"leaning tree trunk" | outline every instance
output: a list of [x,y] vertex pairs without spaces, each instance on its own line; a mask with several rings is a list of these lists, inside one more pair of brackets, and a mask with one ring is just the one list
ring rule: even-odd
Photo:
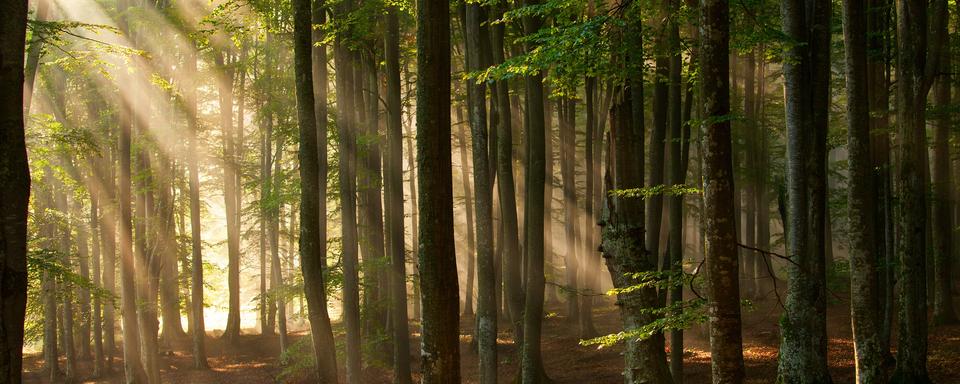
[[320,216],[325,213],[319,191],[327,185],[325,175],[320,175],[319,154],[319,145],[317,141],[317,123],[314,108],[314,101],[311,30],[311,0],[293,0],[294,26],[294,66],[296,82],[297,114],[299,129],[299,155],[301,184],[300,241],[301,268],[304,278],[304,292],[308,302],[308,317],[311,327],[313,352],[317,362],[317,380],[321,383],[338,383],[335,347],[328,313],[322,261],[325,250],[325,239],[321,238],[322,233]]
[[729,11],[727,2],[714,0],[702,2],[700,21],[700,41],[702,98],[704,102],[703,117],[707,121],[704,151],[704,217],[706,244],[705,260],[707,271],[708,312],[710,316],[711,361],[713,381],[717,383],[741,383],[744,379],[744,367],[742,347],[737,238],[734,199],[735,189],[733,177],[731,132],[730,121],[722,118],[730,113],[729,86]]

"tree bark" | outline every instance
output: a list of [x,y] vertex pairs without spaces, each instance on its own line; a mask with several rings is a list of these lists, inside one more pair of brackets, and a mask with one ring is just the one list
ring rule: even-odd
[[454,243],[450,116],[450,7],[447,1],[417,0],[417,7],[417,115],[417,155],[419,207],[419,269],[423,309],[421,351],[423,384],[460,383],[459,332],[459,294]]
[[879,319],[879,287],[874,222],[872,163],[870,144],[870,120],[867,57],[867,9],[865,0],[844,0],[843,5],[843,18],[846,73],[849,177],[848,182],[848,216],[852,327],[854,335],[854,342],[857,383],[881,383],[885,378],[884,362],[881,350]]
[[[952,266],[954,255],[952,237],[957,231],[952,219],[954,202],[950,193],[954,187],[950,168],[951,156],[949,143],[953,120],[947,111],[951,104],[951,71],[943,71],[938,77],[934,97],[936,106],[939,110],[935,123],[934,154],[932,179],[933,183],[932,220],[934,284],[933,319],[934,323],[939,325],[956,323],[958,319],[953,303],[952,284]],[[950,68],[950,50],[943,47],[940,65],[944,68]]]
[[[206,357],[203,293],[203,272],[200,203],[200,198],[198,139],[199,129],[197,103],[197,83],[194,79],[184,90],[188,121],[190,154],[187,158],[189,177],[189,196],[191,231],[191,304],[192,344],[194,368],[199,369],[209,368]],[[196,43],[186,48],[185,69],[190,80],[197,72]]]
[[317,141],[317,125],[313,85],[311,4],[309,0],[294,0],[292,4],[294,17],[294,62],[300,146],[298,152],[301,179],[300,240],[299,246],[304,284],[308,307],[308,317],[311,327],[313,353],[317,363],[317,380],[321,383],[338,383],[335,347],[327,307],[323,267],[325,244],[321,227],[324,202],[320,200],[320,190],[326,187],[324,175],[320,175],[319,152],[320,147]]
[[705,261],[708,275],[707,281],[708,309],[710,320],[711,369],[714,383],[741,383],[744,379],[744,367],[742,348],[737,236],[735,224],[736,209],[733,203],[736,191],[733,178],[732,151],[730,120],[722,118],[730,114],[729,85],[729,10],[726,1],[706,0],[701,2],[700,26],[701,42],[700,48],[702,96],[704,103],[703,117],[707,122],[704,148],[704,204],[706,247]]
[[387,9],[386,21],[385,48],[385,71],[387,83],[386,98],[387,121],[386,134],[386,158],[384,174],[386,200],[385,211],[387,246],[390,262],[390,312],[393,325],[393,356],[394,384],[411,384],[410,339],[407,306],[406,257],[405,252],[403,192],[402,113],[399,55],[400,39],[398,10],[394,5]]
[[788,264],[788,292],[785,304],[786,311],[782,321],[780,354],[778,371],[779,379],[785,383],[830,383],[831,379],[827,367],[826,305],[826,244],[825,239],[827,182],[826,145],[829,106],[830,54],[830,30],[831,2],[824,0],[789,0],[781,4],[784,33],[802,44],[796,45],[786,52],[784,71],[787,132],[788,250],[792,262]]
[[[896,252],[900,262],[899,295],[900,301],[897,364],[891,383],[930,383],[926,367],[927,353],[926,259],[927,191],[923,175],[927,166],[927,149],[925,119],[926,97],[938,67],[947,11],[945,1],[936,1],[932,14],[935,18],[928,32],[928,2],[897,1],[896,5],[897,33],[897,117],[898,157],[900,164],[894,179],[898,204]],[[929,42],[927,38],[930,31],[934,32]]]

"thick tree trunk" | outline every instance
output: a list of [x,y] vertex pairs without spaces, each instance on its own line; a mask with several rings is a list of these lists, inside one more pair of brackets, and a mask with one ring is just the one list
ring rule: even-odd
[[731,132],[730,121],[718,117],[727,116],[730,112],[729,87],[729,6],[725,1],[710,0],[701,3],[700,29],[701,39],[702,96],[704,103],[703,118],[711,123],[705,127],[706,133],[704,147],[704,219],[705,223],[708,308],[710,316],[711,363],[713,383],[741,383],[744,378],[744,366],[742,348],[738,263],[737,233],[734,225],[736,212],[733,202],[736,191],[733,181]]
[[843,5],[843,22],[846,70],[847,110],[849,165],[848,192],[848,216],[852,327],[853,332],[856,363],[856,381],[862,384],[883,382],[885,374],[883,356],[881,352],[879,305],[879,287],[874,222],[872,163],[870,147],[870,120],[866,38],[867,34],[867,9],[865,0],[844,0]]
[[421,351],[423,377],[421,382],[425,384],[460,383],[459,332],[459,295],[454,236],[450,118],[450,14],[449,3],[445,1],[417,0],[417,7],[417,115],[417,155],[419,206],[419,222],[422,229],[419,233],[419,269],[423,309]]
[[[683,145],[682,127],[684,123],[682,119],[682,69],[681,44],[678,23],[671,21],[667,24],[668,43],[670,51],[669,76],[669,132],[668,151],[670,156],[669,163],[668,185],[675,186],[685,184],[685,170],[682,163]],[[683,275],[683,250],[684,246],[683,225],[683,195],[674,194],[668,198],[669,226],[669,240],[668,244],[669,264],[662,267],[669,271],[674,280]],[[675,329],[670,331],[670,370],[675,384],[683,383],[683,329]],[[679,305],[683,300],[683,284],[675,281],[671,285],[669,293],[670,304],[674,306]],[[667,8],[671,15],[679,11],[680,0],[672,0],[667,3]],[[683,312],[680,308],[667,316],[682,316]]]
[[824,0],[792,0],[782,3],[781,10],[784,21],[784,33],[797,41],[806,42],[786,51],[787,63],[784,67],[787,134],[787,164],[788,218],[787,232],[788,254],[792,262],[788,264],[788,289],[781,329],[782,338],[778,371],[779,379],[785,383],[830,383],[831,379],[827,367],[825,240],[827,179],[826,174],[826,141],[828,124],[830,65],[830,28],[831,2]]
[[[635,274],[657,271],[656,260],[645,253],[644,224],[644,205],[641,199],[607,196],[605,215],[601,224],[603,229],[602,248],[614,287],[619,288],[631,287],[640,283]],[[638,116],[642,117],[642,111],[632,111],[634,106],[643,104],[633,99],[642,97],[642,84],[637,78],[628,89],[617,90],[618,99],[610,109],[611,133],[608,152],[612,161],[608,165],[604,191],[643,188],[643,168],[633,154],[643,153],[643,123],[633,119]],[[624,380],[625,384],[646,383],[672,383],[661,338],[653,337],[641,339],[631,337],[626,340]],[[659,299],[655,288],[647,287],[617,295],[617,305],[620,309],[624,332],[631,332],[654,321],[656,317],[645,309],[660,307]]]
[[322,228],[325,202],[320,200],[320,190],[326,188],[325,175],[320,175],[319,152],[320,146],[317,141],[317,123],[315,111],[311,31],[311,0],[294,0],[292,4],[294,17],[294,61],[300,146],[299,150],[300,174],[301,181],[300,238],[299,248],[301,257],[301,267],[304,278],[304,288],[309,307],[308,317],[311,327],[313,352],[317,363],[317,380],[321,383],[338,383],[335,347],[329,316],[327,310],[327,300],[325,291],[323,257],[325,250],[325,241]]
[[936,1],[932,14],[935,18],[930,31],[934,31],[928,43],[928,2],[897,1],[896,5],[897,33],[897,86],[898,158],[900,162],[894,181],[898,205],[896,251],[900,264],[898,284],[900,301],[897,361],[897,367],[891,383],[930,383],[926,367],[927,353],[926,257],[927,195],[924,174],[927,167],[927,149],[925,119],[926,99],[940,57],[939,48],[945,39],[942,33],[946,17],[946,1]]

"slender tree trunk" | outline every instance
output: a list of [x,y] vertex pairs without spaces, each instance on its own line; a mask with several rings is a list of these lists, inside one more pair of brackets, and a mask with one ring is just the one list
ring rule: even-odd
[[385,71],[387,83],[386,99],[387,105],[386,154],[386,165],[384,172],[386,201],[385,208],[385,217],[387,232],[387,250],[390,260],[390,311],[393,324],[393,358],[394,384],[411,384],[410,339],[407,310],[406,262],[404,228],[402,142],[402,113],[399,56],[400,38],[398,9],[392,6],[387,9],[386,21],[385,48]]
[[[549,233],[545,228],[549,220],[549,211],[545,202],[547,183],[552,184],[552,180],[548,179],[547,164],[553,156],[548,157],[547,142],[550,130],[545,123],[543,74],[538,73],[526,76],[526,114],[527,118],[526,131],[526,163],[525,180],[526,190],[524,208],[524,241],[526,265],[523,339],[521,357],[521,381],[526,384],[535,384],[549,381],[544,370],[541,352],[541,340],[544,299],[546,255],[550,255],[545,248],[545,234]],[[523,19],[524,34],[531,35],[539,31],[544,22],[539,16],[528,16]],[[536,48],[533,43],[524,48],[529,52]],[[528,0],[526,5],[537,5],[537,0]]]
[[[468,143],[466,135],[467,127],[461,124],[457,134],[457,139],[460,145],[459,149],[460,159],[461,180],[464,193],[464,209],[465,213],[467,245],[466,246],[466,265],[467,269],[466,274],[463,317],[474,317],[474,292],[476,267],[475,262],[476,251],[474,209],[473,204],[474,200],[470,180],[470,165],[468,153]],[[463,118],[462,108],[457,108],[457,115],[460,119],[459,123],[468,123]]]
[[[55,277],[51,271],[41,271],[41,300],[43,307],[43,341],[42,345],[44,365],[48,372],[48,376],[51,382],[57,381],[60,371],[57,344],[57,317],[56,284]],[[54,250],[53,240],[55,236],[55,228],[52,215],[52,200],[51,193],[49,188],[39,190],[36,197],[37,216],[41,224],[40,233],[45,239],[42,246],[46,251]],[[49,262],[52,256],[45,255]],[[51,169],[47,168],[43,171],[46,173]]]
[[325,211],[320,192],[326,185],[325,175],[320,175],[319,150],[317,139],[317,123],[315,111],[311,32],[311,0],[294,0],[292,4],[294,17],[294,57],[300,147],[299,152],[301,186],[300,233],[300,241],[299,245],[305,293],[309,307],[308,317],[310,321],[314,356],[317,362],[317,380],[321,383],[338,383],[335,347],[327,307],[323,268],[323,255],[325,251],[325,239],[321,238],[323,221],[319,218]]
[[[493,168],[490,164],[486,102],[486,84],[470,80],[467,85],[467,101],[469,112],[470,130],[472,134],[473,182],[475,195],[474,206],[476,214],[476,236],[477,242],[476,265],[478,287],[476,336],[479,352],[479,382],[483,384],[495,384],[497,380],[497,314],[498,304],[495,299],[495,271],[493,234],[494,230],[493,215]],[[486,13],[479,3],[465,4],[465,28],[466,68],[469,72],[484,70],[488,46],[489,39],[483,26],[486,22]],[[468,292],[473,290],[468,285]],[[467,301],[472,300],[468,294]]]
[[417,101],[417,159],[420,227],[424,229],[419,232],[419,268],[423,309],[421,349],[423,384],[460,383],[459,332],[459,295],[454,240],[450,118],[450,14],[449,3],[445,1],[417,0]]
[[[88,360],[91,358],[91,297],[90,290],[84,287],[79,287],[77,290],[79,295],[78,300],[79,307],[78,311],[80,324],[78,328],[79,333],[77,340],[79,347],[79,359]],[[86,220],[77,220],[76,230],[77,232],[77,248],[79,273],[81,278],[94,284],[89,268],[90,264],[89,235]],[[74,201],[76,209],[74,210],[79,217],[83,217],[84,208],[82,203],[78,200]]]
[[[354,66],[361,65],[346,48],[343,36],[338,35],[334,43],[335,63],[337,70],[336,84],[338,99],[338,127],[340,143],[339,157],[340,167],[339,179],[340,184],[343,279],[343,316],[346,329],[346,368],[347,384],[359,383],[361,366],[360,357],[360,311],[357,213],[357,188],[356,177],[358,124],[355,117],[362,106],[355,103],[355,82],[362,82],[362,79],[354,78],[353,73]],[[348,3],[340,5],[340,12],[347,13],[352,5]]]
[[[187,111],[190,153],[187,157],[189,176],[189,196],[191,231],[191,322],[193,330],[192,339],[192,345],[194,368],[201,369],[209,368],[206,357],[203,293],[203,272],[200,203],[198,137],[199,131],[197,103],[197,85],[195,79],[185,89],[185,99],[187,106]],[[197,61],[195,44],[186,49],[187,55],[185,59],[185,70],[188,75],[195,75],[197,71]]]
[[223,338],[228,344],[235,344],[238,340],[240,333],[239,262],[239,230],[236,181],[237,179],[235,142],[236,134],[233,124],[233,86],[234,70],[230,52],[225,51],[215,52],[215,62],[217,74],[217,87],[219,95],[220,122],[223,142],[223,160],[222,164],[227,235],[228,261],[227,279],[228,283],[228,316]]
[[847,146],[849,153],[848,204],[849,256],[851,279],[851,306],[856,368],[856,379],[858,383],[882,383],[885,377],[883,356],[881,352],[879,317],[879,287],[874,224],[872,161],[870,150],[870,121],[866,39],[867,35],[867,9],[865,0],[845,0],[843,4],[843,19],[846,73],[848,140]]
[[[97,193],[92,193],[90,201],[90,220],[89,224],[92,243],[91,254],[91,278],[95,287],[103,289],[101,274],[101,254],[99,224],[100,217],[99,202],[99,197]],[[92,312],[91,317],[93,337],[93,376],[98,377],[102,376],[104,372],[104,357],[103,334],[102,308],[101,295],[97,294],[92,296]]]
[[721,1],[707,1],[701,3],[700,29],[701,39],[701,66],[704,70],[701,80],[704,119],[711,122],[705,129],[704,210],[705,216],[706,254],[708,309],[710,316],[711,363],[713,383],[740,383],[744,380],[739,292],[737,233],[734,226],[736,210],[733,204],[735,189],[733,182],[731,130],[729,120],[717,118],[730,114],[729,87],[729,14],[728,3]]
[[[674,20],[667,24],[668,44],[670,48],[669,98],[669,140],[667,144],[669,148],[669,185],[675,186],[685,184],[685,170],[682,163],[683,145],[682,127],[684,123],[682,119],[682,69],[681,44],[678,25]],[[669,265],[662,268],[671,270],[672,279],[678,279],[683,273],[683,250],[684,246],[683,225],[683,195],[674,194],[668,198],[669,226]],[[675,384],[683,383],[683,329],[676,329],[670,331],[670,365],[672,377]],[[671,284],[669,295],[671,306],[678,306],[683,300],[683,283],[676,282]],[[680,5],[679,0],[671,0],[667,3],[668,11],[672,14],[678,13]],[[683,310],[678,308],[670,316],[683,316]]]
[[894,363],[890,350],[890,338],[893,320],[894,280],[894,249],[892,188],[890,154],[889,100],[890,86],[890,46],[889,31],[892,2],[888,0],[868,0],[867,10],[868,78],[868,88],[870,117],[871,147],[874,192],[872,197],[876,203],[874,217],[876,221],[874,237],[877,242],[880,301],[880,348],[886,364]]
[[[953,121],[946,111],[951,106],[951,77],[949,69],[939,74],[934,96],[936,105],[941,111],[938,116],[935,127],[933,173],[932,230],[933,240],[933,269],[935,273],[935,286],[933,306],[933,320],[935,324],[955,324],[958,319],[953,305],[952,282],[952,266],[954,255],[952,235],[956,233],[955,224],[952,220],[954,202],[950,193],[954,189],[950,167],[951,157],[949,140]],[[943,47],[940,64],[942,68],[950,68],[950,50]]]
[[[504,295],[513,329],[515,342],[521,342],[523,338],[523,293],[521,289],[521,261],[514,175],[512,110],[509,97],[509,81],[503,80],[497,82],[495,99],[498,111],[496,125],[498,139],[497,152],[498,193],[500,204],[500,212],[503,228],[502,244],[503,248],[502,258],[503,266]],[[491,27],[491,41],[493,61],[496,65],[504,62],[504,25],[496,24]],[[499,19],[503,13],[503,5],[493,5],[492,19]]]
[[577,215],[578,211],[576,194],[575,165],[576,150],[575,101],[562,99],[558,102],[560,114],[560,159],[564,208],[564,227],[566,287],[568,310],[568,323],[577,329],[579,325],[580,302],[578,284],[578,265],[576,240],[579,236],[577,229]]
[[789,278],[785,314],[782,321],[780,355],[778,372],[780,380],[785,383],[830,383],[831,379],[827,367],[825,264],[825,238],[827,181],[826,174],[826,141],[828,124],[830,65],[830,28],[831,2],[824,0],[791,0],[783,3],[781,9],[784,21],[784,32],[794,40],[806,42],[787,51],[787,63],[784,67],[787,132],[788,254],[792,262],[786,267]]
[[580,339],[587,339],[598,335],[593,323],[592,311],[595,299],[591,296],[599,292],[594,275],[599,275],[600,259],[596,251],[597,246],[594,237],[596,222],[593,203],[594,197],[593,192],[596,175],[593,165],[595,156],[594,143],[598,135],[596,110],[597,78],[589,75],[585,80],[585,109],[586,114],[585,139],[583,165],[585,176],[583,223],[581,238],[583,238],[581,253],[582,267],[580,275],[580,287],[587,296],[582,299],[580,304],[579,323]]

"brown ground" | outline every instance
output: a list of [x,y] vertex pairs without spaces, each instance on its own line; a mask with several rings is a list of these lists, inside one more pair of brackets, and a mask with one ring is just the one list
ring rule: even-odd
[[[265,338],[255,335],[243,336],[238,348],[225,348],[219,339],[208,338],[210,370],[193,370],[189,348],[166,349],[163,353],[161,368],[164,383],[222,383],[226,384],[273,383],[280,372],[276,355],[278,349],[276,337]],[[572,334],[564,316],[549,316],[545,321],[543,352],[547,373],[555,383],[620,383],[623,364],[620,347],[601,349],[579,346],[577,336]],[[752,310],[744,313],[744,354],[748,383],[772,383],[776,372],[779,308],[774,301],[756,303]],[[960,383],[960,325],[930,328],[928,367],[932,378],[937,384]],[[828,311],[828,328],[830,337],[829,363],[835,383],[853,383],[853,346],[850,338],[849,315],[845,303],[838,303]],[[685,384],[709,383],[709,357],[705,326],[699,326],[686,331]],[[501,333],[500,382],[511,383],[517,369],[515,350],[508,332]],[[619,318],[615,308],[606,304],[596,312],[595,321],[599,332],[614,332],[619,330]],[[32,354],[25,361],[25,383],[47,383],[46,376],[40,357]],[[468,348],[469,337],[464,336],[461,352],[464,382],[475,383],[477,358]],[[86,383],[121,383],[121,373],[98,379],[90,378],[91,368],[89,361],[82,361],[79,370]],[[390,383],[389,369],[369,368],[365,374],[364,383]],[[121,361],[114,362],[114,373],[122,370]],[[467,329],[471,319],[463,319],[461,329]],[[415,338],[412,354],[419,349]],[[553,311],[564,311],[562,306],[554,306]]]

